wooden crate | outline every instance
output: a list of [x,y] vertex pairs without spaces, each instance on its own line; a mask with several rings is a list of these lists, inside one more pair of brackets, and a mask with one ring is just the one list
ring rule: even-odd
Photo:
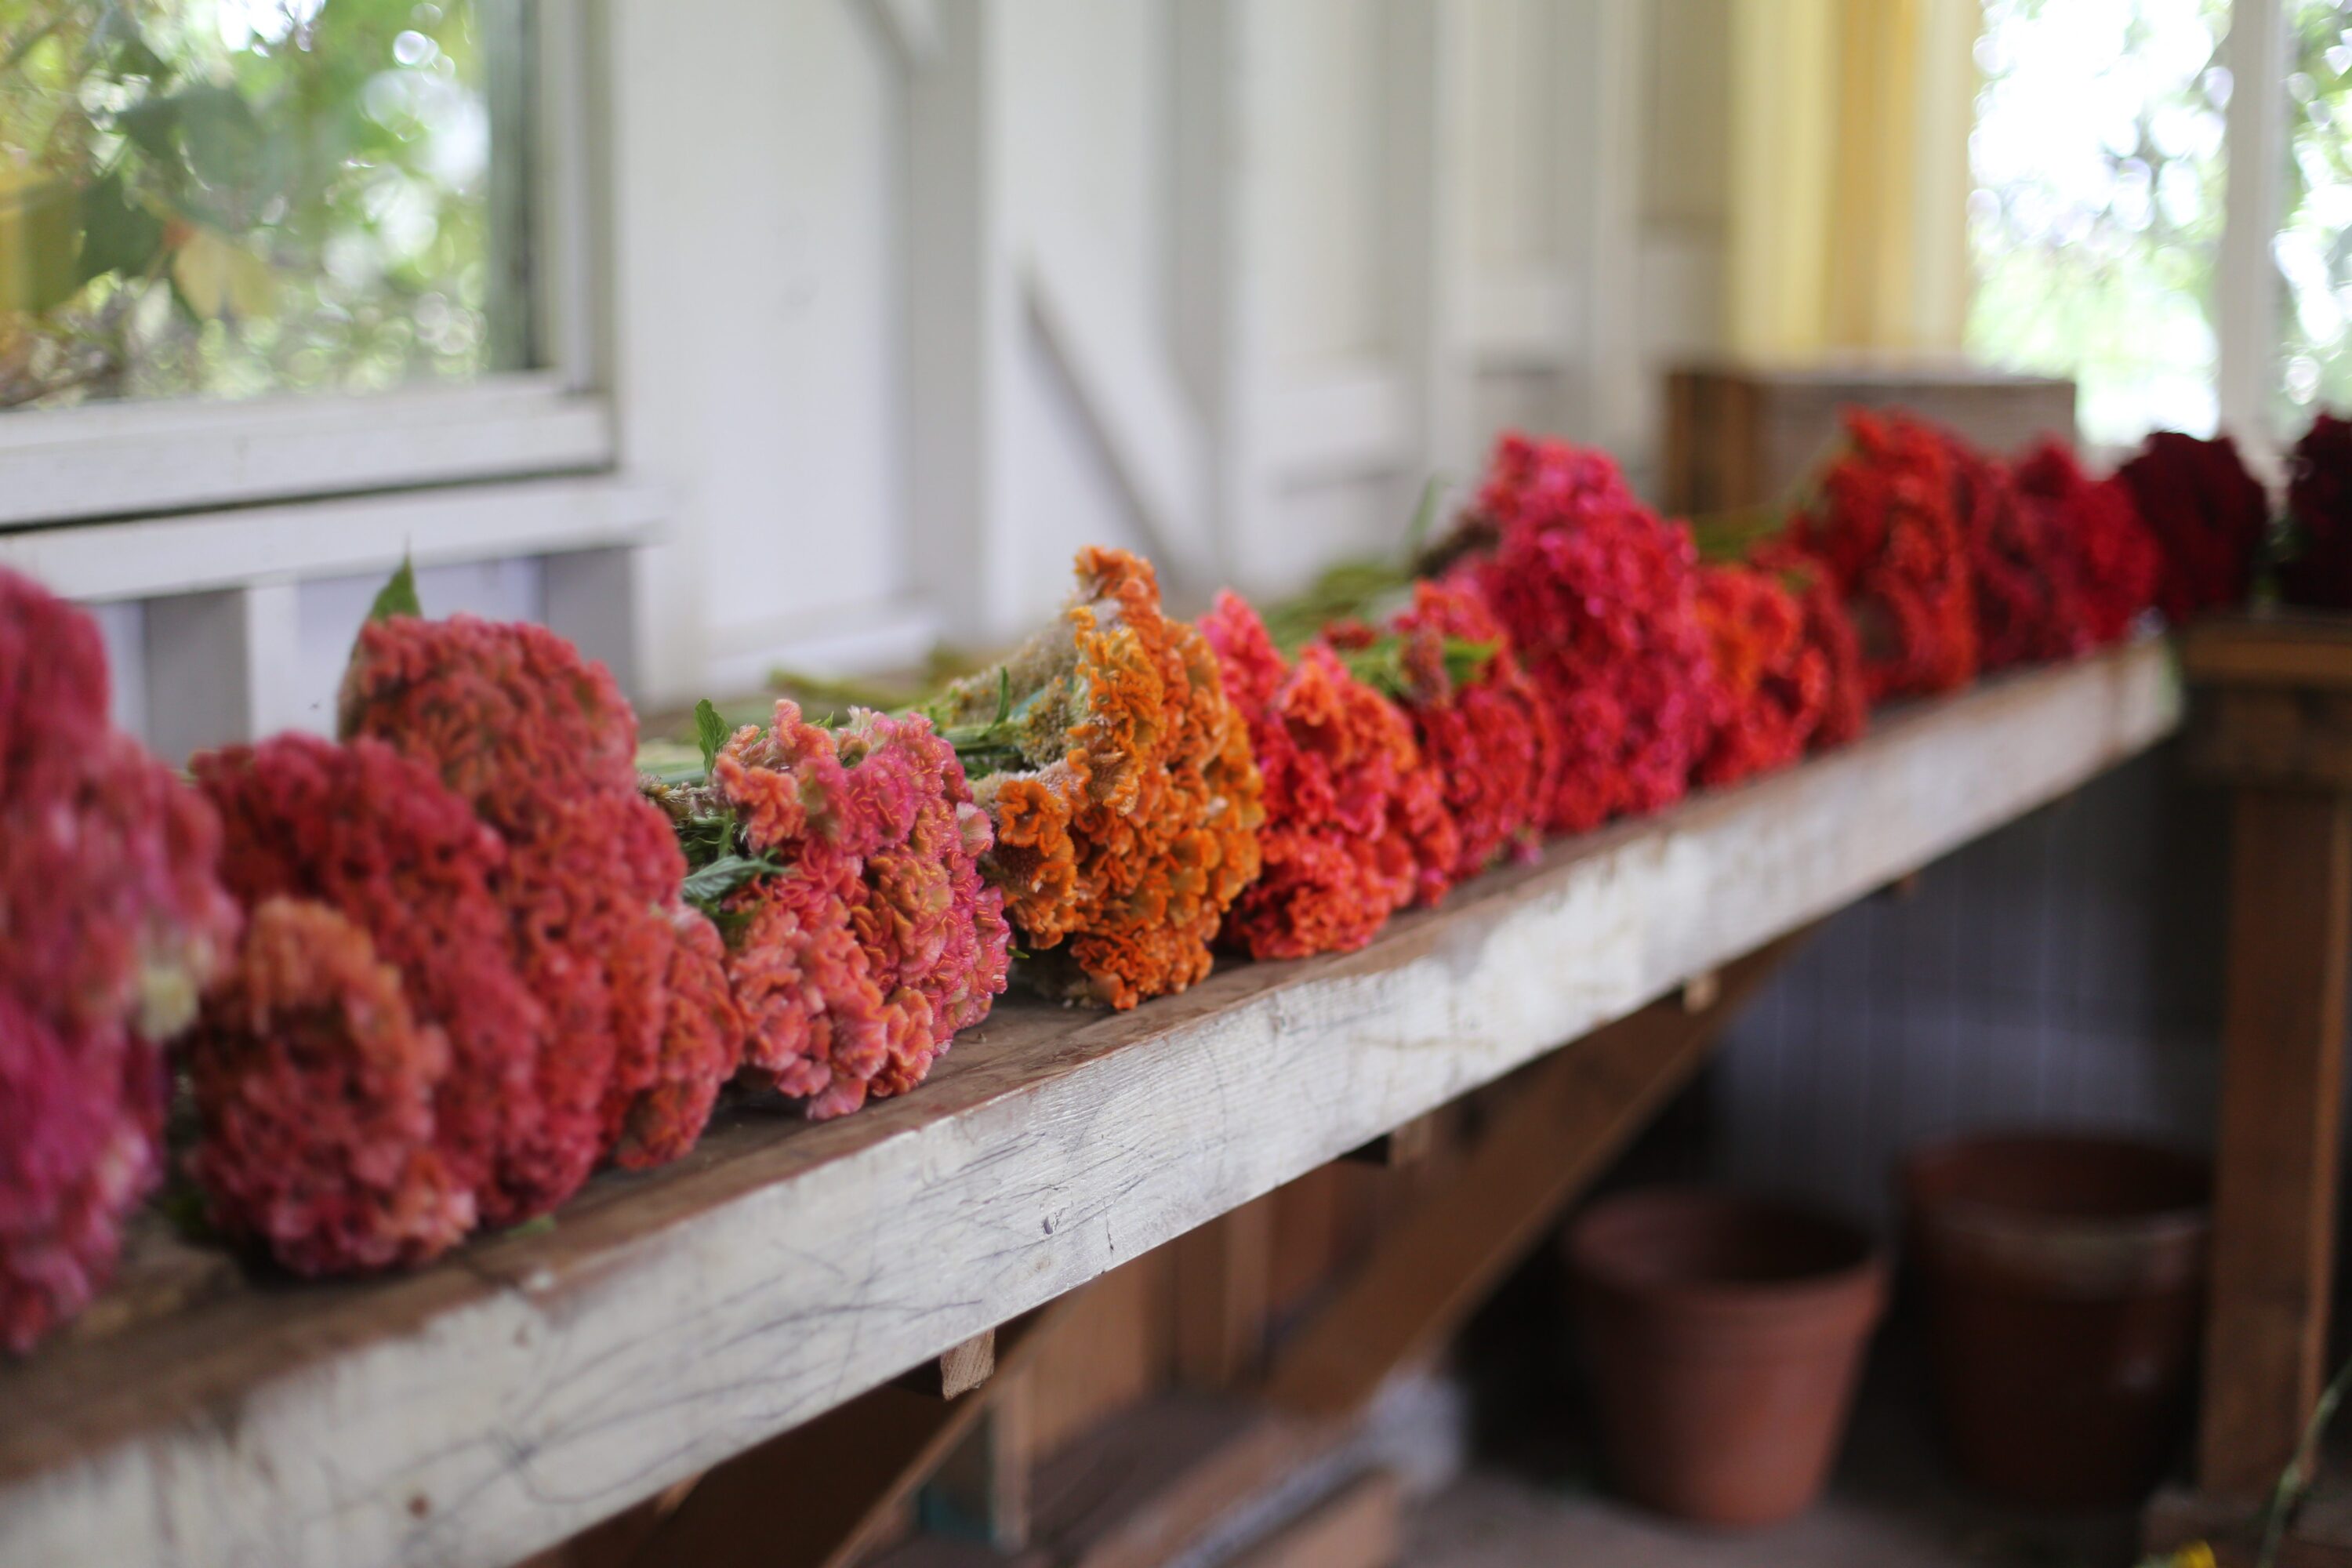
[[1702,515],[1783,500],[1822,464],[1836,439],[1842,408],[1900,405],[1952,428],[1988,450],[2010,451],[2047,432],[2075,437],[2075,386],[2071,380],[2011,374],[1958,363],[1870,363],[1776,369],[1721,363],[1693,364],[1669,372],[1662,504],[1675,515]]

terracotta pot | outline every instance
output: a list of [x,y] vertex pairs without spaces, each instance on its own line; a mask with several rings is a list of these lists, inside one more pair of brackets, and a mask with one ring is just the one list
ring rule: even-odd
[[1902,1174],[1912,1254],[1926,1293],[1937,1379],[1949,1442],[1963,1472],[1981,1488],[2012,1500],[2045,1507],[2093,1507],[2137,1501],[2160,1479],[2183,1435],[2200,1321],[2209,1222],[2210,1172],[2204,1162],[2169,1150],[2116,1139],[2038,1134],[1970,1138],[1934,1146],[1911,1156]]
[[1587,1210],[1570,1229],[1566,1244],[1585,1342],[1594,1373],[1609,1468],[1619,1489],[1633,1500],[1676,1517],[1719,1525],[1765,1525],[1800,1513],[1819,1496],[1837,1454],[1866,1341],[1885,1303],[1885,1265],[1868,1237],[1852,1226],[1780,1204],[1705,1188],[1657,1188],[1605,1200]]

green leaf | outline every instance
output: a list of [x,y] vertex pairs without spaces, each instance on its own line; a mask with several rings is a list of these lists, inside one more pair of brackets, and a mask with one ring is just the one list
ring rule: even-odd
[[1439,507],[1446,483],[1444,473],[1432,473],[1426,480],[1410,524],[1407,538],[1408,553],[1417,553],[1426,542],[1438,514]]
[[708,698],[698,701],[694,713],[697,735],[706,774],[713,768],[717,755],[726,743],[730,735],[729,728],[713,703]]
[[1000,667],[999,701],[995,722],[1002,725],[1010,716],[1012,707],[1010,689],[1009,667]]
[[759,876],[784,870],[784,867],[769,856],[754,858],[736,854],[726,854],[688,875],[680,889],[685,900],[709,914],[718,914],[720,902],[739,887]]
[[404,556],[401,564],[373,599],[366,619],[371,623],[390,619],[397,616],[422,617],[423,614],[415,585],[412,561]]
[[269,133],[243,97],[232,88],[209,82],[187,87],[174,96],[179,128],[190,167],[207,185],[240,190],[267,184],[265,177],[273,163]]
[[150,268],[162,246],[165,226],[152,212],[129,199],[120,172],[110,174],[80,194],[82,237],[78,266],[78,282],[82,285],[102,275],[118,272],[134,278]]

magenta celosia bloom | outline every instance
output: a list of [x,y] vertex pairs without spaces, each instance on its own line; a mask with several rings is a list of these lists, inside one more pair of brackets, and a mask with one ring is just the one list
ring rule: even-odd
[[103,647],[90,617],[20,575],[0,569],[0,1344],[19,1352],[86,1303],[111,1270],[123,1216],[156,1179],[164,1077],[157,1046],[184,1026],[235,942],[238,912],[215,879],[219,828],[209,808],[131,739],[110,728]]
[[1226,912],[1219,940],[1261,959],[1298,957],[1364,947],[1395,911],[1420,899],[1434,904],[1452,883],[1461,841],[1404,714],[1380,692],[1353,675],[1328,646],[1309,645],[1293,664],[1284,659],[1256,612],[1237,595],[1226,592],[1196,625],[1215,651],[1227,699],[1244,718],[1264,784],[1265,823],[1259,828],[1263,869]]
[[439,1255],[473,1227],[476,1195],[443,1159],[436,1136],[436,1094],[453,1067],[446,1037],[413,1015],[400,970],[379,955],[365,929],[322,903],[273,896],[256,906],[236,962],[184,1048],[203,1137],[190,1166],[205,1189],[212,1223],[233,1240],[258,1245],[286,1268],[304,1275],[344,1273],[419,1263]]
[[919,1082],[958,1030],[980,1020],[1006,983],[1010,942],[1001,891],[983,881],[977,863],[992,839],[952,750],[920,716],[897,718],[859,710],[837,731],[804,722],[796,704],[779,702],[771,726],[740,729],[717,756],[709,787],[677,799],[677,815],[722,821],[728,848],[773,867],[728,895],[728,970],[749,1031],[743,1063],[752,1079],[807,1101],[810,1115],[822,1118],[854,1110],[870,1095],[898,1094]]

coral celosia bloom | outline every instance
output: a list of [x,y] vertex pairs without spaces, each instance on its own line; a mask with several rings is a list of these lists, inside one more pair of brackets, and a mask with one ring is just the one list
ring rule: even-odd
[[624,1100],[611,1142],[613,1163],[624,1169],[649,1169],[677,1159],[689,1150],[709,1120],[719,1089],[737,1069],[747,1029],[725,971],[723,942],[711,921],[698,911],[681,907],[670,914],[676,933],[666,978],[667,1005],[659,1056],[652,1085]]
[[475,1196],[446,1163],[435,1141],[436,1088],[452,1068],[448,1043],[442,1031],[414,1016],[400,971],[379,956],[365,930],[322,903],[273,897],[257,905],[237,961],[190,1037],[185,1053],[203,1132],[191,1168],[206,1191],[210,1216],[226,1237],[259,1244],[285,1267],[306,1275],[362,1271],[426,1261],[457,1242],[475,1223]]
[[1696,552],[1686,527],[1664,521],[1638,500],[1607,455],[1510,433],[1499,440],[1468,526],[1474,537],[1491,533],[1494,542],[1464,568],[1510,637],[1513,649],[1553,711],[1564,754],[1542,824],[1554,832],[1582,832],[1615,814],[1653,812],[1679,797],[1709,731],[1710,683],[1706,640],[1695,614]]
[[1227,701],[1213,649],[1196,629],[1163,616],[1152,567],[1125,551],[1088,548],[1076,557],[1077,589],[1052,629],[1029,642],[1004,666],[958,682],[936,709],[972,775],[974,795],[995,824],[995,845],[982,863],[1034,954],[1028,978],[1052,994],[1120,1007],[1194,984],[1211,970],[1210,944],[1228,907],[1260,871],[1261,779],[1249,748],[1248,727]]
[[812,1117],[835,1116],[919,1083],[959,1029],[978,1022],[1006,984],[1010,939],[1000,890],[984,883],[978,866],[991,836],[952,749],[920,715],[895,718],[860,710],[837,731],[806,722],[795,703],[779,702],[771,726],[742,728],[717,755],[708,787],[668,795],[672,814],[688,824],[722,823],[719,847],[769,866],[729,895],[726,968],[748,1029],[741,1059],[748,1077],[806,1101]]
[[2281,595],[2289,605],[2326,609],[2352,609],[2352,420],[2321,413],[2290,455],[2287,510],[2293,531],[2287,557],[2278,574]]
[[[539,1115],[533,1068],[545,1046],[547,1017],[519,973],[511,921],[495,889],[507,867],[506,845],[428,767],[369,737],[344,745],[290,732],[254,745],[197,755],[191,769],[225,824],[224,880],[248,909],[280,897],[330,907],[363,931],[375,961],[394,967],[416,1025],[446,1037],[449,1070],[436,1076],[428,1137],[449,1179],[471,1196],[491,1184],[513,1151],[529,1145]],[[213,1007],[206,1016],[215,1047],[225,1049],[238,1023]],[[372,1250],[355,1236],[347,1243],[355,1258]]]
[[[551,1209],[625,1141],[635,1101],[667,1081],[669,1103],[679,1103],[675,1080],[665,1080],[665,1040],[670,1029],[667,982],[677,935],[672,921],[685,864],[664,816],[635,792],[635,717],[605,668],[541,626],[488,623],[463,616],[438,622],[395,616],[363,628],[341,691],[341,723],[346,736],[373,735],[427,764],[507,842],[508,862],[492,885],[508,913],[523,978],[549,1016],[534,1070],[533,1116],[481,1194],[485,1223],[509,1224]],[[691,1139],[673,1131],[657,1142],[680,1148]]]
[[131,739],[110,728],[103,646],[91,618],[20,575],[0,569],[0,1345],[19,1352],[85,1304],[112,1269],[123,1216],[156,1180],[165,1079],[158,1047],[193,1016],[199,995],[234,948],[238,912],[215,879],[219,828],[209,807]]
[[2248,470],[2232,440],[2226,436],[2206,440],[2174,432],[2157,432],[2117,472],[2157,542],[2164,563],[2158,602],[2168,620],[2179,625],[2201,609],[2243,604],[2251,593],[2255,562],[2270,527],[2271,501],[2261,482]]
[[1861,638],[1870,700],[1947,691],[1969,684],[1979,668],[1974,583],[1948,445],[1935,429],[1903,415],[1849,410],[1845,417],[1850,444],[1822,475],[1815,500],[1792,520],[1792,542],[1823,561],[1848,605]]
[[1228,698],[1245,718],[1263,781],[1265,818],[1260,836],[1263,872],[1226,913],[1220,940],[1265,960],[1361,948],[1393,913],[1419,897],[1433,904],[1450,885],[1460,858],[1459,838],[1404,714],[1380,692],[1354,677],[1328,647],[1310,645],[1287,665],[1255,610],[1236,595],[1226,592],[1198,626],[1216,653]]
[[1803,605],[1774,573],[1750,566],[1710,563],[1702,567],[1696,611],[1708,634],[1717,687],[1716,726],[1694,775],[1701,784],[1718,786],[1795,763],[1801,756],[1827,705],[1832,683],[1828,657],[1807,638]]
[[1813,751],[1838,746],[1858,739],[1868,728],[1869,700],[1858,634],[1826,565],[1784,537],[1757,542],[1748,552],[1749,565],[1771,573],[1797,598],[1803,615],[1803,636],[1806,645],[1820,654],[1826,681],[1822,708],[1809,742]]

